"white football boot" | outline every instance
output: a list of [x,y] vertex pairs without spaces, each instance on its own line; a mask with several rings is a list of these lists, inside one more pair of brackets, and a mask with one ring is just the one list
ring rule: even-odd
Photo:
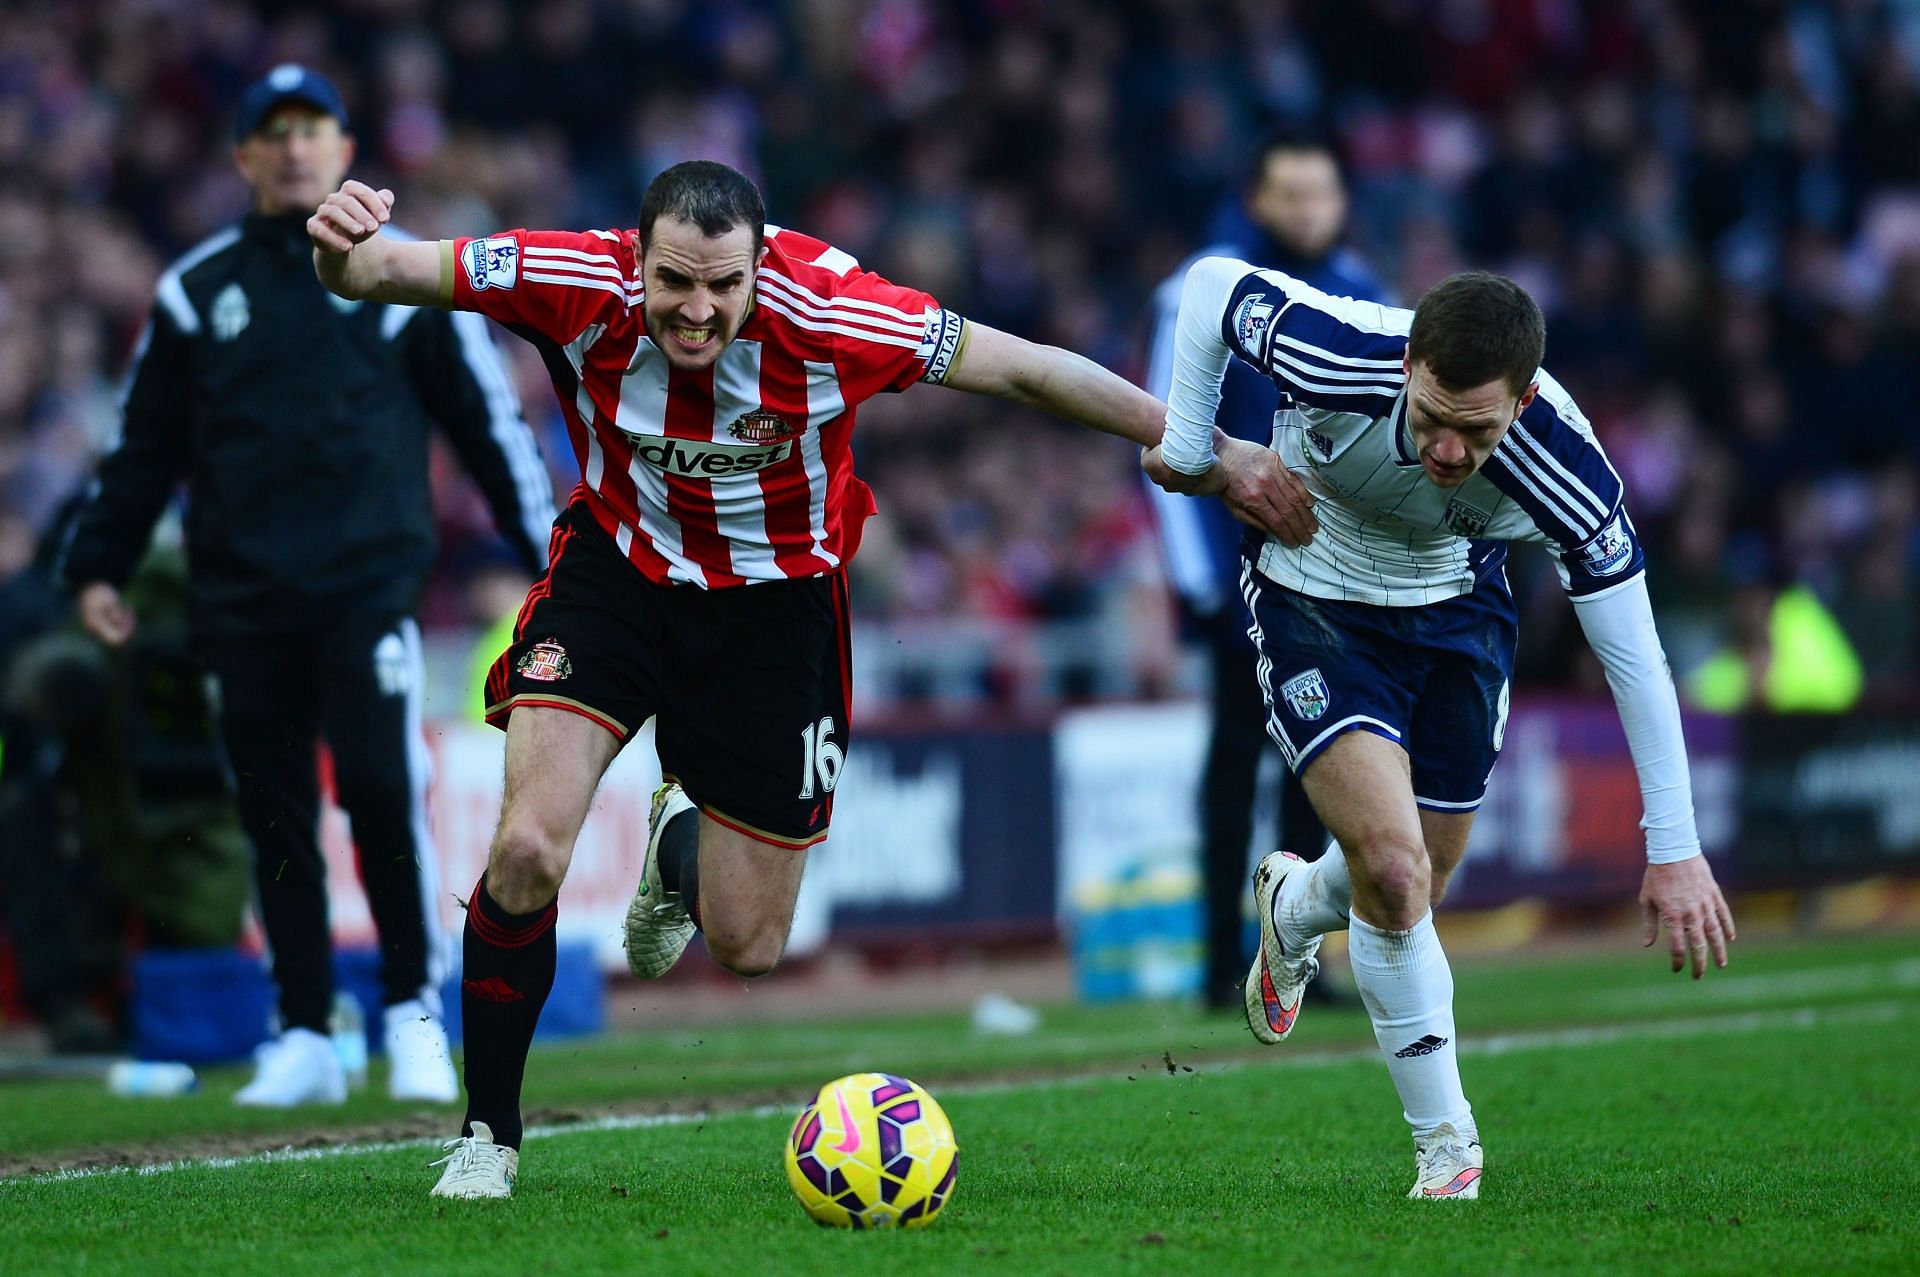
[[1472,1200],[1478,1198],[1483,1164],[1483,1151],[1476,1134],[1462,1134],[1451,1124],[1443,1124],[1428,1136],[1415,1138],[1417,1179],[1408,1196],[1412,1198]]
[[1262,1044],[1279,1044],[1291,1034],[1300,1011],[1304,989],[1320,969],[1315,955],[1322,941],[1316,936],[1301,954],[1290,957],[1285,953],[1274,918],[1274,904],[1283,883],[1290,874],[1305,869],[1306,863],[1293,853],[1276,851],[1262,858],[1252,878],[1260,931],[1260,947],[1243,987],[1245,1012],[1252,1033]]
[[439,1019],[431,1014],[418,998],[387,1007],[384,1013],[384,1045],[389,1064],[388,1090],[394,1100],[449,1104],[459,1098],[459,1084],[451,1059],[447,1034]]
[[669,781],[654,792],[650,815],[650,831],[645,849],[640,882],[626,915],[624,947],[629,968],[638,978],[656,979],[674,966],[694,934],[695,926],[678,892],[664,890],[658,857],[661,834],[671,818],[695,807],[679,785]]
[[308,1029],[294,1028],[261,1046],[256,1053],[256,1072],[251,1082],[234,1096],[235,1104],[248,1107],[281,1108],[318,1104],[338,1105],[346,1101],[348,1088],[345,1072],[329,1036]]
[[511,1198],[517,1177],[519,1155],[517,1150],[493,1143],[491,1128],[484,1122],[471,1122],[473,1135],[449,1139],[442,1144],[446,1154],[430,1165],[446,1166],[430,1195],[436,1197],[462,1199]]

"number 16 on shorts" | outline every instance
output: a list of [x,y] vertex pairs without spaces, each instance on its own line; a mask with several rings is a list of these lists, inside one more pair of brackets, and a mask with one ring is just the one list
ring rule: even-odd
[[817,784],[819,794],[832,794],[843,767],[845,756],[843,748],[831,740],[835,730],[834,718],[829,714],[802,730],[803,775],[798,797],[803,800],[815,798]]

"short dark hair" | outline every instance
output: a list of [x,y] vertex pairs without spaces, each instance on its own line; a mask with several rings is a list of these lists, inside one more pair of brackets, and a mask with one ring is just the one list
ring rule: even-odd
[[1453,389],[1471,389],[1500,378],[1517,398],[1532,383],[1544,357],[1545,325],[1539,306],[1521,286],[1509,278],[1482,270],[1454,274],[1424,293],[1415,309],[1407,344],[1408,360],[1423,362],[1441,384]]
[[1340,150],[1332,134],[1320,128],[1308,125],[1291,124],[1273,127],[1264,133],[1251,153],[1245,177],[1246,190],[1252,191],[1264,179],[1269,162],[1275,154],[1290,153],[1324,154],[1330,158],[1337,169],[1344,169]]
[[655,222],[663,215],[696,224],[707,237],[717,237],[744,223],[751,230],[756,252],[762,244],[766,217],[763,197],[753,182],[742,173],[720,162],[693,159],[671,166],[653,179],[643,197],[637,226],[643,246],[650,237]]

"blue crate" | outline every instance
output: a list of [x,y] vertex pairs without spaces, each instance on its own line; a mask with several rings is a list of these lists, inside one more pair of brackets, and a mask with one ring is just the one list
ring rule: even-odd
[[[137,957],[133,966],[132,1018],[135,1054],[142,1059],[208,1064],[243,1060],[269,1035],[278,996],[262,958],[234,949],[152,950]],[[588,943],[559,944],[555,982],[536,1031],[536,1040],[593,1034],[605,1030],[605,977]],[[376,951],[360,948],[335,953],[336,987],[359,1000],[368,1032],[370,1053],[382,1050],[382,1003]],[[461,1024],[458,974],[442,988],[449,1035],[458,1040]]]

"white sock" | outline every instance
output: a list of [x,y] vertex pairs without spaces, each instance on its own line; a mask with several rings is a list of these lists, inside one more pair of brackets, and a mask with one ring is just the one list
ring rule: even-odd
[[1403,1105],[1404,1114],[1416,1137],[1424,1136],[1445,1122],[1471,1137],[1476,1132],[1458,1071],[1452,999],[1455,986],[1429,910],[1410,931],[1388,931],[1376,927],[1354,914],[1349,925],[1349,955],[1354,979],[1370,1016],[1378,1042]]
[[1275,923],[1286,951],[1297,954],[1317,936],[1347,928],[1351,905],[1351,885],[1345,856],[1338,843],[1332,843],[1318,860],[1293,870],[1274,897]]

